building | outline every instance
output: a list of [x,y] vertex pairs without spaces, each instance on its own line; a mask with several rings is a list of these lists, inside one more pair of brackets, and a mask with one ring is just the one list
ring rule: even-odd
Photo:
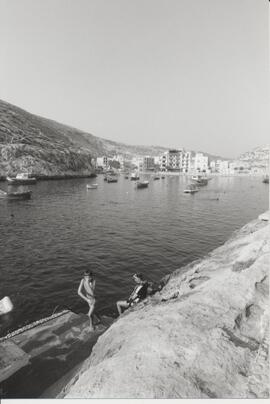
[[112,159],[111,160],[119,163],[121,169],[125,168],[124,167],[125,160],[123,156],[124,155],[117,154],[119,155],[114,155]]
[[154,170],[155,166],[155,158],[151,156],[144,156],[142,159],[142,166],[143,170]]
[[139,156],[137,156],[132,158],[132,166],[140,171],[143,171],[143,157]]
[[100,168],[107,169],[109,166],[108,160],[109,160],[107,156],[101,156],[103,157],[98,157],[96,160],[96,168]]
[[160,169],[163,171],[175,171],[184,172],[186,173],[190,171],[191,163],[191,153],[184,150],[171,149],[164,153],[165,154],[160,157]]
[[212,173],[215,173],[217,171],[216,166],[216,160],[215,162],[214,160],[210,162],[210,169]]
[[220,161],[219,166],[219,171],[217,171],[221,174],[225,175],[229,174],[229,161]]
[[196,153],[195,157],[194,164],[195,171],[202,172],[207,172],[208,170],[208,156],[207,156],[202,153]]
[[187,151],[188,152],[183,151],[181,156],[180,169],[181,172],[188,173],[191,169],[191,152]]

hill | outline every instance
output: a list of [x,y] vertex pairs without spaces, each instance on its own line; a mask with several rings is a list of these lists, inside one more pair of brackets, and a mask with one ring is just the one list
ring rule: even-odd
[[250,151],[244,153],[239,156],[239,161],[242,162],[246,163],[248,165],[252,168],[256,167],[261,168],[265,168],[269,167],[269,146],[265,145],[267,146],[259,147],[258,147]]
[[119,153],[130,157],[134,155],[145,154],[155,155],[161,153],[167,149],[153,146],[132,146],[104,139],[99,138],[93,135],[57,122],[37,116],[6,102],[0,100],[0,176],[12,175],[20,171],[25,170],[39,176],[59,176],[88,175],[93,172],[92,158],[103,155],[107,155],[112,156]]

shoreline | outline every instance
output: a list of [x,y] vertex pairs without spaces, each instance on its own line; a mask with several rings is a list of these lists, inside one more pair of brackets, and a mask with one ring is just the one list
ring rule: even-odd
[[[229,240],[203,258],[187,265],[183,273],[183,267],[169,275],[162,290],[126,312],[99,338],[90,356],[62,391],[56,398],[255,398],[269,398],[267,329],[269,320],[268,287],[268,265],[270,256],[269,227],[269,211],[233,233]],[[261,374],[260,379],[255,378],[259,368]],[[109,379],[104,376],[110,374]]]
[[[264,398],[270,395],[265,381],[258,383],[254,377],[257,367],[263,365],[265,377],[265,363],[262,358],[267,350],[268,344],[266,337],[268,314],[265,308],[265,286],[268,282],[268,275],[264,260],[270,255],[268,234],[270,229],[268,212],[232,233],[230,239],[201,259],[195,260],[160,279],[162,289],[127,311],[106,328],[100,332],[98,340],[94,342],[88,357],[81,358],[81,362],[72,364],[41,393],[42,398],[64,398],[208,398],[248,398],[255,397]],[[78,315],[71,312],[64,312],[31,324],[24,329],[15,330],[12,334],[0,339],[0,343],[17,342],[21,339],[26,339],[27,333],[31,333],[31,343],[39,343],[40,332],[54,334],[55,322],[62,330],[64,323],[66,328],[72,330],[72,322],[78,322]],[[49,350],[56,345],[52,341],[41,341],[42,350]],[[218,377],[209,371],[208,361],[214,361]],[[24,378],[25,361],[17,374],[15,369],[15,378]],[[113,380],[103,381],[103,375],[109,372]],[[135,383],[138,377],[147,381],[142,386]],[[234,376],[239,384],[234,386]],[[81,321],[82,326],[86,320],[84,316]],[[57,342],[58,350],[63,342]],[[228,374],[224,374],[224,369],[229,369]],[[239,369],[240,375],[236,372],[235,367]],[[193,359],[189,355],[196,355]]]
[[[37,179],[37,181],[63,180],[70,179],[89,178],[94,178],[98,175],[95,173],[90,173],[88,174],[74,174],[52,175],[49,176],[45,175],[33,175],[33,177]],[[0,182],[6,182],[6,176],[1,176],[0,178]]]

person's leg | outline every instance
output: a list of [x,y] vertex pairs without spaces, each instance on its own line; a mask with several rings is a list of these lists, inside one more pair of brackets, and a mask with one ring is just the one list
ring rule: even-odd
[[89,306],[89,310],[88,314],[90,322],[90,329],[91,331],[94,330],[92,318],[92,314],[94,310],[95,304],[96,303],[92,304]]
[[120,317],[121,313],[122,315],[122,308],[127,308],[129,307],[129,303],[126,301],[119,301],[115,304],[117,305],[117,309]]

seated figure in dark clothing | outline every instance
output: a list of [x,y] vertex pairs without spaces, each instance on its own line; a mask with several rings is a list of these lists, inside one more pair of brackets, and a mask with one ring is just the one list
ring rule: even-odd
[[136,285],[132,293],[128,299],[124,301],[119,301],[116,303],[118,312],[120,316],[122,313],[122,309],[126,309],[132,306],[142,300],[146,298],[147,294],[148,283],[144,280],[142,274],[138,273],[133,275],[133,278],[136,283]]

